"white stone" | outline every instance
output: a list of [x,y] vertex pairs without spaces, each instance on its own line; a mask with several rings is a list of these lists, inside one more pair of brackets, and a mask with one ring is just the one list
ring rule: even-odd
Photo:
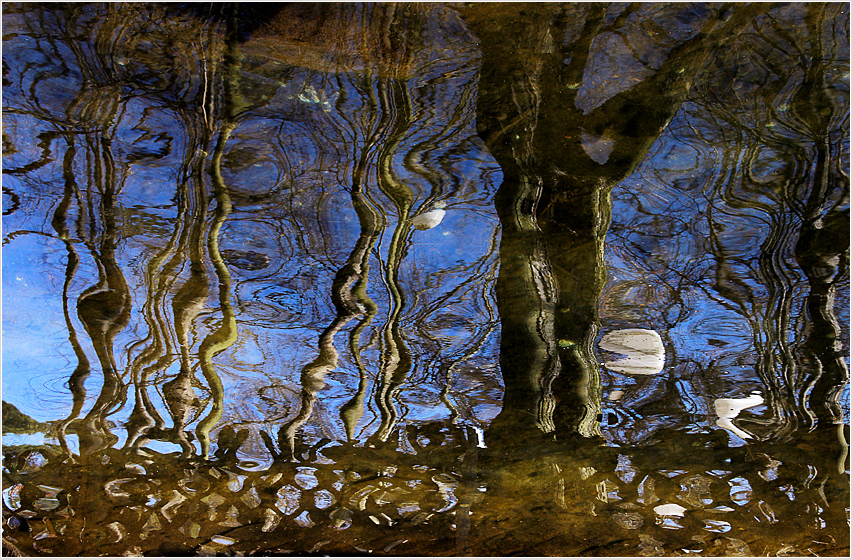
[[422,230],[432,229],[440,224],[444,218],[446,213],[444,209],[445,205],[442,201],[434,205],[432,209],[414,217],[411,221],[415,229]]
[[683,517],[684,513],[687,509],[677,504],[670,503],[659,505],[653,508],[655,513],[662,516],[666,516]]
[[714,401],[715,410],[717,417],[716,425],[733,433],[742,439],[751,439],[752,435],[733,424],[732,420],[737,417],[740,412],[746,409],[763,404],[763,399],[758,392],[753,392],[749,397],[741,398],[719,398]]
[[663,369],[665,361],[665,351],[661,337],[656,331],[644,329],[621,329],[608,332],[599,343],[599,348],[605,351],[623,355],[621,358],[608,360],[604,362],[605,367],[615,372],[636,375],[654,375],[660,373]]

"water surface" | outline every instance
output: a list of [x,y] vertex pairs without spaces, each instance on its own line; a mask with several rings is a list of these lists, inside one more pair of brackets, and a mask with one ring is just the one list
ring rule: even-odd
[[3,4],[3,552],[42,556],[290,554],[648,556],[849,555],[849,17],[848,4],[307,4],[241,7],[162,4]]

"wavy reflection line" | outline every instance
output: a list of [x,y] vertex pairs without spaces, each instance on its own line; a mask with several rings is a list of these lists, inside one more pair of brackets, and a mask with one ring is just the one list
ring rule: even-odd
[[[282,449],[289,448],[292,460],[295,460],[295,437],[298,429],[306,423],[311,414],[325,375],[337,367],[338,353],[334,346],[334,335],[354,318],[361,314],[362,318],[350,334],[349,345],[359,371],[359,385],[355,395],[341,407],[340,413],[349,442],[355,438],[355,428],[363,413],[363,402],[367,387],[367,372],[360,355],[359,342],[361,332],[373,319],[379,310],[367,293],[370,256],[386,225],[386,219],[375,207],[366,194],[366,174],[371,154],[375,151],[387,122],[388,111],[383,111],[384,117],[369,139],[365,143],[357,160],[350,189],[353,207],[359,219],[360,233],[354,248],[343,265],[336,274],[332,284],[332,301],[337,313],[336,317],[320,336],[318,357],[304,368],[301,375],[302,393],[302,403],[296,416],[281,428],[279,439]],[[400,191],[394,191],[390,187],[382,190],[399,195]],[[402,217],[398,227],[404,224]]]
[[400,325],[400,320],[405,304],[405,296],[398,275],[412,229],[412,225],[408,218],[414,199],[413,190],[399,179],[393,169],[393,161],[401,143],[412,123],[412,105],[410,93],[405,82],[398,80],[379,80],[380,111],[392,115],[388,138],[377,156],[377,178],[379,190],[394,203],[397,210],[397,220],[388,247],[388,256],[384,268],[383,280],[390,297],[389,314],[382,329],[382,357],[376,390],[375,400],[380,412],[380,425],[371,438],[386,441],[397,421],[398,415],[394,400],[411,369],[413,361]]
[[369,272],[368,263],[370,257],[368,252],[363,265],[364,279],[357,282],[354,292],[365,310],[364,315],[350,333],[349,342],[349,349],[357,368],[359,375],[359,383],[354,396],[340,407],[339,415],[343,423],[348,442],[354,442],[356,428],[364,413],[364,401],[368,386],[367,380],[368,372],[361,355],[361,349],[359,344],[362,332],[372,321],[378,313],[378,308],[366,292],[366,279]]
[[[174,233],[166,248],[149,263],[149,300],[145,305],[154,313],[146,313],[146,320],[155,336],[154,344],[150,347],[149,358],[158,358],[144,368],[139,380],[138,399],[134,413],[146,432],[149,426],[155,428],[155,437],[164,436],[181,446],[183,456],[189,456],[195,451],[186,428],[206,409],[206,402],[196,397],[194,388],[201,385],[193,373],[190,338],[194,325],[208,298],[210,287],[205,260],[205,244],[204,235],[207,218],[208,196],[205,190],[204,171],[205,159],[213,130],[213,106],[215,93],[209,85],[215,79],[216,67],[207,65],[208,50],[216,51],[213,39],[215,26],[208,28],[209,37],[205,43],[201,29],[200,47],[203,73],[199,106],[201,113],[181,110],[177,112],[184,120],[186,135],[190,140],[185,153],[177,195],[178,209]],[[174,337],[178,347],[179,372],[175,377],[158,388],[174,425],[164,432],[165,423],[150,401],[146,387],[151,374],[166,370],[174,355],[171,342],[172,328],[165,317],[165,298],[177,279],[176,268],[189,258],[189,278],[175,291],[171,301]],[[177,247],[163,268],[158,268],[177,238]],[[139,438],[134,445],[140,446],[147,438]],[[221,259],[212,258],[215,267],[221,264]],[[228,64],[235,58],[231,52]],[[218,200],[218,211],[224,207]],[[226,84],[226,90],[231,91],[233,87]],[[214,180],[214,191],[218,188]]]
[[230,300],[231,294],[231,278],[220,252],[218,239],[221,228],[233,208],[221,171],[221,163],[225,145],[236,124],[227,121],[222,127],[211,161],[211,173],[215,199],[217,203],[213,221],[207,236],[207,249],[218,280],[218,293],[222,320],[218,328],[206,336],[199,346],[198,353],[201,370],[208,384],[211,394],[211,411],[199,421],[195,430],[201,445],[201,454],[206,461],[210,457],[210,431],[222,417],[224,398],[224,390],[221,379],[212,363],[213,357],[232,345],[237,339],[236,317]]
[[[91,240],[86,242],[98,268],[98,281],[79,295],[77,302],[77,313],[91,341],[101,366],[103,381],[100,392],[93,406],[84,418],[78,431],[81,457],[102,449],[118,440],[105,423],[111,409],[123,400],[121,379],[115,361],[113,343],[115,336],[129,324],[131,309],[131,299],[129,289],[120,266],[117,262],[115,252],[118,233],[116,219],[116,175],[108,139],[99,137],[91,143],[89,152],[95,154],[93,173],[94,182],[101,192],[100,206],[103,224],[103,231],[100,244],[97,248]],[[94,220],[94,212],[89,214]]]
[[[190,254],[190,279],[175,292],[172,301],[175,337],[179,347],[181,372],[191,370],[188,333],[192,322],[199,311],[192,296],[185,293],[199,290],[197,279],[199,269],[203,270],[205,289],[207,280],[203,262],[201,234],[206,220],[207,201],[200,174],[203,160],[197,160],[196,150],[190,148],[183,168],[197,168],[194,174],[187,173],[180,182],[176,194],[177,209],[173,233],[161,251],[151,258],[146,271],[147,295],[142,307],[143,317],[148,327],[148,335],[134,346],[144,345],[129,367],[135,393],[135,404],[127,423],[128,437],[125,446],[137,449],[147,440],[146,434],[154,427],[160,435],[165,427],[165,422],[151,401],[148,393],[149,377],[156,372],[165,370],[173,359],[172,330],[165,316],[166,296],[177,279],[176,271],[186,254]],[[189,452],[188,442],[176,418],[184,415],[175,413],[175,407],[167,396],[169,382],[162,387],[164,401],[175,422],[174,432],[185,454]],[[196,185],[195,211],[191,213],[191,198],[187,183]],[[206,147],[207,139],[205,134],[201,145]],[[187,311],[186,307],[193,307],[192,313]]]
[[187,249],[190,267],[189,277],[174,294],[172,304],[175,336],[178,344],[180,369],[177,376],[162,386],[164,400],[172,417],[174,434],[185,455],[189,456],[194,450],[184,429],[192,420],[191,416],[198,405],[193,386],[197,381],[192,373],[192,363],[190,355],[190,335],[193,329],[193,325],[207,301],[210,290],[209,278],[205,267],[203,234],[207,213],[207,201],[199,188],[199,203],[188,230]]
[[[191,367],[189,352],[189,333],[198,314],[209,289],[204,261],[202,236],[207,216],[207,199],[203,178],[204,160],[213,130],[213,106],[215,93],[210,85],[215,78],[215,67],[209,66],[207,60],[217,51],[216,24],[199,28],[198,44],[193,40],[188,53],[194,67],[201,65],[202,75],[200,81],[191,79],[184,97],[189,101],[198,99],[198,110],[179,108],[175,112],[183,121],[184,135],[189,141],[181,164],[175,199],[177,207],[173,232],[162,249],[149,260],[146,272],[147,294],[141,312],[148,329],[147,337],[128,348],[128,360],[135,400],[134,407],[127,422],[128,436],[125,446],[137,449],[152,437],[166,436],[179,442],[184,455],[193,452],[184,428],[190,421],[190,409],[199,407],[191,389],[187,389]],[[177,378],[159,387],[163,401],[174,423],[169,432],[164,431],[167,424],[151,401],[148,390],[150,376],[158,372],[165,372],[175,357],[173,337],[179,348],[180,371]],[[178,277],[178,267],[182,265],[188,253],[190,262],[190,277],[175,293],[172,299],[173,326],[166,316],[166,299]],[[129,356],[141,346],[138,355],[131,360]],[[199,384],[193,377],[190,384]],[[187,185],[195,185],[191,191]]]
[[128,349],[128,356],[139,346],[143,346],[134,359],[128,359],[131,382],[134,387],[134,407],[126,424],[128,434],[125,448],[138,449],[144,442],[148,431],[155,427],[161,430],[165,427],[165,422],[151,402],[148,393],[148,380],[153,373],[166,369],[173,355],[169,326],[163,315],[162,309],[165,304],[165,297],[176,278],[175,271],[180,261],[179,256],[184,253],[187,239],[187,228],[181,228],[189,212],[184,189],[179,189],[177,198],[177,211],[175,227],[173,233],[162,250],[150,259],[146,272],[147,293],[142,309],[143,318],[148,327],[147,337]]
[[69,137],[66,151],[63,161],[63,176],[65,187],[62,198],[54,213],[52,224],[60,239],[65,242],[67,253],[67,262],[62,293],[63,314],[71,345],[78,364],[68,379],[67,384],[72,396],[72,408],[68,416],[57,425],[56,434],[63,452],[68,456],[73,456],[66,441],[66,432],[68,427],[80,414],[84,405],[86,395],[85,382],[91,372],[90,363],[80,343],[71,318],[69,302],[70,286],[79,266],[79,257],[69,237],[69,231],[66,223],[68,219],[68,210],[72,199],[78,190],[73,168],[73,164],[76,153],[73,137]]
[[[716,290],[750,322],[759,359],[755,369],[767,387],[774,420],[774,436],[793,430],[797,422],[809,429],[841,421],[840,392],[849,374],[835,347],[838,334],[828,280],[844,269],[850,244],[836,239],[849,239],[849,232],[827,225],[849,221],[844,208],[850,180],[834,166],[830,137],[842,127],[836,107],[827,92],[825,78],[833,57],[833,39],[826,36],[817,21],[829,21],[826,5],[806,6],[801,20],[786,29],[774,28],[775,33],[746,38],[746,46],[754,53],[773,52],[766,61],[757,55],[749,62],[782,79],[778,85],[762,85],[762,92],[774,90],[774,98],[765,97],[766,114],[758,114],[759,107],[739,114],[730,109],[732,104],[718,91],[707,91],[712,117],[731,125],[726,131],[710,130],[719,136],[733,129],[745,139],[745,147],[738,144],[737,157],[726,154],[720,180],[712,190],[725,204],[709,210],[708,218],[717,265]],[[718,234],[723,228],[719,215],[759,219],[767,229],[758,258],[758,270],[753,270],[741,248],[727,247]],[[763,180],[752,171],[759,154],[767,153],[784,162],[778,172]],[[754,200],[756,192],[768,192],[775,205]],[[767,291],[762,298],[756,297],[750,284],[741,277],[754,279],[755,289]],[[800,311],[802,273],[809,285]],[[777,48],[782,43],[796,45],[795,52]],[[799,314],[809,319],[795,328]],[[801,275],[791,261],[791,247]],[[753,126],[763,118],[767,126]]]
[[210,391],[210,410],[207,415],[200,419],[196,427],[196,433],[201,446],[201,455],[207,461],[210,457],[210,432],[222,417],[224,405],[224,388],[220,377],[212,363],[213,357],[231,346],[237,339],[237,323],[231,300],[231,277],[220,251],[219,237],[222,226],[232,211],[232,203],[222,173],[222,161],[226,144],[237,125],[238,116],[249,107],[240,91],[240,73],[241,57],[237,37],[236,8],[233,8],[228,24],[226,46],[223,62],[224,67],[222,100],[223,104],[223,120],[212,156],[210,172],[216,206],[212,223],[207,236],[207,250],[218,281],[219,308],[223,317],[217,329],[209,333],[201,342],[198,349],[199,364]]
[[[192,166],[197,149],[189,148],[187,155],[186,168],[195,170],[190,176],[192,184],[196,185],[194,207],[190,222],[183,230],[179,244],[180,248],[174,261],[185,255],[189,258],[189,276],[172,297],[172,311],[175,337],[178,345],[180,369],[177,376],[162,386],[163,399],[173,420],[172,437],[182,448],[184,456],[190,456],[194,450],[185,428],[205,409],[205,404],[197,398],[193,387],[200,384],[192,372],[193,366],[190,354],[190,336],[194,328],[194,323],[206,304],[210,291],[210,283],[205,262],[205,246],[204,233],[207,216],[208,199],[202,177],[203,159],[196,159],[197,164]],[[226,191],[220,174],[221,157],[230,132],[224,128],[220,142],[215,148],[211,164],[215,196],[217,200],[216,213],[207,238],[207,250],[220,281],[220,301],[225,290],[226,297],[230,297],[230,282],[223,282],[220,268],[224,266],[216,244],[216,252],[211,247],[210,236],[216,236],[230,209],[230,201],[220,201],[220,193]],[[201,148],[207,147],[209,140],[207,119],[201,137]],[[202,439],[202,455],[207,459],[209,450]],[[215,382],[211,387],[213,401],[222,394],[215,393]],[[206,367],[202,360],[202,370]],[[202,355],[201,345],[198,354]]]
[[424,283],[428,287],[416,293],[413,307],[419,310],[413,317],[419,336],[432,342],[434,346],[437,360],[443,361],[442,369],[448,371],[475,354],[476,350],[463,350],[462,353],[447,361],[447,348],[442,350],[440,341],[428,328],[427,319],[436,312],[458,305],[470,297],[473,303],[484,305],[488,319],[485,324],[477,326],[478,335],[474,336],[473,346],[480,347],[497,324],[496,312],[490,302],[490,292],[493,286],[491,282],[483,279],[494,279],[497,275],[499,261],[493,257],[499,245],[500,233],[500,225],[494,225],[489,246],[477,261],[466,267],[467,278],[431,303],[418,305],[419,300],[432,290],[429,286],[441,285],[443,271],[431,272]]
[[[449,173],[446,164],[447,157],[441,157],[433,154],[452,139],[467,132],[472,123],[476,94],[476,74],[472,74],[471,79],[464,84],[458,100],[451,98],[444,102],[454,107],[453,112],[439,129],[411,147],[404,156],[403,163],[405,168],[418,176],[423,177],[431,186],[431,191],[420,207],[428,209],[439,198],[447,194],[442,191],[457,179]],[[434,103],[423,105],[421,102],[413,112],[412,121],[416,123],[433,123],[439,115],[433,110]],[[450,95],[456,93],[451,90]]]
[[[803,222],[795,248],[795,259],[809,282],[809,292],[805,302],[812,325],[806,330],[804,343],[800,353],[808,374],[799,395],[801,410],[808,415],[813,429],[820,423],[843,425],[843,412],[840,402],[842,390],[849,376],[838,339],[840,331],[833,304],[835,285],[845,275],[849,260],[849,225],[846,229],[843,223],[849,224],[849,212],[842,209],[849,198],[849,178],[842,175],[831,160],[830,132],[832,128],[833,105],[826,91],[824,77],[826,70],[823,34],[817,22],[827,19],[824,5],[808,5],[806,21],[809,41],[808,60],[803,84],[794,103],[795,113],[803,113],[801,120],[807,120],[816,155],[809,186],[809,194],[803,206]],[[842,473],[848,446],[842,442],[842,453],[838,461]]]
[[349,440],[353,439],[355,426],[363,413],[362,403],[366,384],[366,377],[357,346],[358,335],[376,313],[376,306],[366,294],[366,280],[369,271],[367,265],[377,238],[378,213],[368,204],[359,190],[353,189],[353,202],[362,224],[361,233],[352,252],[333,280],[332,289],[332,300],[337,313],[331,324],[321,333],[318,343],[318,357],[303,368],[300,379],[302,387],[302,397],[300,407],[296,415],[280,429],[279,440],[281,449],[289,449],[291,460],[296,460],[295,440],[297,431],[310,419],[319,391],[324,387],[325,376],[337,367],[339,356],[334,344],[334,336],[355,317],[364,315],[350,337],[350,347],[355,347],[353,355],[359,365],[360,379],[359,389],[354,398],[342,407],[340,412]]
[[[378,306],[367,294],[371,255],[386,224],[385,216],[377,210],[365,195],[364,172],[367,166],[369,156],[376,143],[368,141],[363,148],[353,175],[351,194],[354,209],[359,219],[360,233],[356,248],[350,256],[350,261],[354,264],[358,259],[359,265],[355,279],[337,283],[345,285],[352,284],[352,296],[363,314],[361,319],[350,333],[349,342],[350,351],[359,373],[359,385],[353,397],[341,406],[339,414],[343,422],[348,442],[353,442],[355,438],[355,429],[363,414],[364,408],[364,400],[367,390],[367,371],[361,356],[360,342],[361,334],[378,313]],[[347,306],[336,304],[339,314],[346,310]]]
[[[459,410],[451,398],[454,369],[477,354],[482,349],[489,337],[496,329],[499,324],[496,314],[490,303],[492,282],[483,282],[483,278],[492,279],[497,276],[499,261],[492,258],[499,246],[500,226],[496,225],[493,231],[489,247],[474,265],[468,279],[462,282],[447,294],[429,306],[424,306],[423,316],[415,322],[419,325],[424,325],[426,317],[439,309],[449,307],[449,303],[455,295],[461,300],[468,292],[478,290],[482,293],[474,295],[471,299],[477,299],[485,305],[489,320],[484,325],[477,325],[477,331],[466,346],[448,357],[447,349],[442,347],[442,343],[425,328],[419,326],[419,333],[423,338],[431,340],[436,348],[436,361],[440,364],[437,372],[443,383],[439,397],[451,413],[450,423],[455,423],[460,416]],[[471,414],[466,420],[474,420]],[[434,285],[429,280],[426,285]]]

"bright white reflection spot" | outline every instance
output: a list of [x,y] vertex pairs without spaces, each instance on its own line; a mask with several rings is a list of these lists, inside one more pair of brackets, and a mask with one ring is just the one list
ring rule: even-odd
[[609,352],[622,355],[624,357],[609,360],[604,362],[605,367],[615,372],[636,375],[654,375],[659,373],[663,370],[665,359],[665,350],[660,336],[656,331],[644,329],[621,329],[606,333],[599,343],[599,349]]
[[736,477],[728,481],[731,487],[730,495],[734,503],[740,506],[746,505],[752,499],[752,490],[748,480],[742,477]]
[[684,527],[677,522],[675,518],[667,516],[668,517],[662,517],[657,519],[656,524],[665,529],[683,529]]
[[315,507],[321,510],[326,509],[331,506],[335,503],[335,499],[334,495],[330,492],[326,490],[320,490],[314,494]]
[[304,489],[309,490],[315,488],[319,483],[316,477],[313,473],[315,469],[308,467],[300,467],[298,472],[294,477],[295,483]]
[[472,426],[476,434],[477,438],[477,448],[486,448],[484,437],[484,433],[482,429],[478,426]]
[[668,503],[668,504],[659,505],[653,508],[654,512],[659,515],[664,516],[669,516],[682,517],[687,509],[677,504]]
[[23,484],[17,483],[3,490],[3,499],[4,503],[10,510],[15,511],[21,507],[20,493],[23,488]]
[[412,224],[415,229],[422,230],[430,229],[435,227],[441,223],[445,216],[446,212],[444,209],[445,205],[443,202],[437,202],[432,209],[411,219]]
[[758,392],[753,392],[749,397],[743,398],[719,398],[714,401],[715,411],[718,417],[716,425],[729,431],[736,435],[742,439],[749,439],[753,436],[735,425],[732,421],[741,411],[764,403],[763,399]]
[[731,526],[728,522],[715,520],[704,520],[705,524],[704,529],[711,532],[723,533],[727,532],[731,530]]
[[306,528],[314,527],[315,523],[311,519],[309,514],[307,511],[303,511],[301,514],[293,519],[294,523],[295,523],[301,527]]

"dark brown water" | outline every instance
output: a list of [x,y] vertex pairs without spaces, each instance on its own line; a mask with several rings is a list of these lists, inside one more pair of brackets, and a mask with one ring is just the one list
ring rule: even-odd
[[3,4],[3,552],[24,555],[266,555],[847,556],[849,552],[849,13],[847,4],[241,4]]

